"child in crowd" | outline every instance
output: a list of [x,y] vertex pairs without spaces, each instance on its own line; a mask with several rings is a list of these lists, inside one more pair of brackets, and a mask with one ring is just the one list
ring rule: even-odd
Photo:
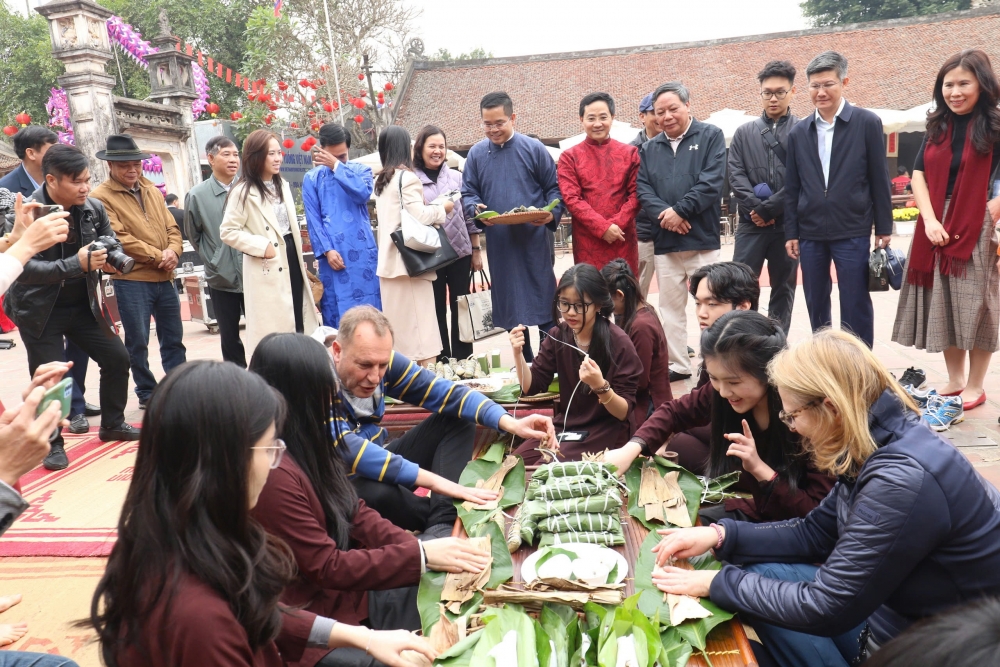
[[726,515],[749,521],[779,520],[804,516],[824,499],[836,480],[815,469],[803,458],[799,437],[789,429],[776,388],[768,382],[766,367],[787,345],[780,324],[754,311],[739,310],[725,314],[703,333],[701,342],[704,367],[710,382],[679,398],[661,405],[625,446],[606,455],[605,460],[625,471],[639,454],[649,455],[665,442],[670,446],[669,436],[686,428],[709,425],[711,436],[707,447],[701,455],[707,462],[703,473],[713,477],[739,470],[743,471],[735,489],[752,495],[749,499],[730,499],[722,506],[707,509],[702,513],[712,518]]
[[[627,441],[632,431],[632,415],[642,365],[628,334],[611,321],[614,306],[606,281],[594,266],[580,263],[567,270],[557,286],[555,307],[563,321],[548,331],[530,368],[523,358],[522,349],[525,344],[525,326],[517,326],[509,334],[523,395],[529,396],[544,391],[550,384],[555,373],[559,375],[560,403],[553,420],[557,433],[562,433],[559,460],[579,460],[584,453],[619,447]],[[530,465],[540,461],[539,440],[528,439],[515,451]],[[553,449],[556,443],[547,443]]]
[[626,261],[619,258],[608,263],[600,272],[608,283],[614,305],[615,322],[629,335],[641,362],[643,369],[639,379],[633,416],[636,428],[641,426],[656,407],[673,398],[669,378],[669,361],[666,340],[661,322],[653,308],[642,296],[640,284]]

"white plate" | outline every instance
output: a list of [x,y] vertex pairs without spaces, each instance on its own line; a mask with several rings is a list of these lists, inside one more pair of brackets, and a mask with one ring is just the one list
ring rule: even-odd
[[[577,557],[574,562],[579,559],[600,559],[601,555],[609,554],[615,557],[618,563],[618,569],[615,583],[621,583],[628,575],[628,563],[623,555],[605,546],[586,543],[565,543],[551,546],[575,553]],[[536,563],[550,547],[542,547],[525,559],[521,567],[521,577],[524,584],[529,584],[537,578]]]
[[[501,389],[504,384],[501,380],[491,377],[485,377],[483,378],[475,378],[456,380],[454,383],[462,386],[477,385],[471,388],[485,394],[491,394]],[[488,388],[479,388],[481,387],[490,387]]]

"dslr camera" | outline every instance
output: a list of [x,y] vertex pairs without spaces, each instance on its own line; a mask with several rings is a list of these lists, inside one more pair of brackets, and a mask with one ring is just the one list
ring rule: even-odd
[[127,255],[124,251],[121,242],[116,238],[108,236],[101,236],[88,247],[91,252],[95,252],[103,249],[107,251],[106,263],[110,264],[119,274],[126,274],[131,272],[134,268],[135,260]]

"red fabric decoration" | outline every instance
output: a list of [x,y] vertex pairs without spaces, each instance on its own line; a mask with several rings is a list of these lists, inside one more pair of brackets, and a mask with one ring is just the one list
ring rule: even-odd
[[232,81],[232,71],[230,68],[226,68],[226,79],[225,79],[227,83],[231,83]]

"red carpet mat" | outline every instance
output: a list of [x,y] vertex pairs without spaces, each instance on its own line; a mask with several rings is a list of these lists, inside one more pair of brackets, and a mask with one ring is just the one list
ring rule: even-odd
[[121,508],[131,480],[138,442],[100,442],[95,429],[89,434],[77,436],[64,434],[70,465],[66,470],[52,472],[39,467],[21,478],[22,495],[31,505],[14,523],[0,541],[0,556],[38,556],[85,557],[108,556],[116,538],[116,530]]

